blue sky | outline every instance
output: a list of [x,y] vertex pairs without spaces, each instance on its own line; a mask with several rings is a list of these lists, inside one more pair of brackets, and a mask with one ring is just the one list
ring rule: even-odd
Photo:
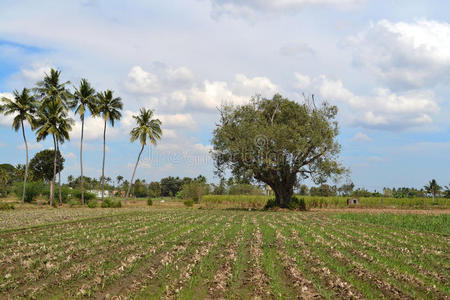
[[[111,89],[124,100],[123,120],[113,128],[108,128],[106,174],[114,179],[118,174],[129,178],[139,149],[139,145],[129,143],[129,130],[133,124],[132,116],[141,106],[154,109],[163,122],[164,138],[156,148],[147,149],[137,174],[140,179],[156,180],[166,176],[196,176],[202,173],[214,182],[213,164],[209,156],[211,133],[218,118],[216,107],[223,103],[245,103],[252,95],[259,94],[269,97],[277,92],[301,102],[303,93],[313,95],[339,106],[341,160],[351,171],[351,179],[357,186],[380,190],[385,186],[422,186],[433,177],[446,186],[450,181],[450,51],[449,1],[307,0],[270,1],[266,0],[104,1],[4,1],[0,1],[0,94],[8,97],[13,90],[33,86],[51,66],[62,70],[62,78],[76,84],[85,76],[98,90]],[[98,177],[101,173],[101,120],[89,118],[86,125],[85,175]],[[0,116],[0,161],[14,164],[23,163],[25,155],[21,136],[10,129],[10,119]],[[64,176],[79,174],[79,138],[80,126],[77,122],[70,140],[62,148],[66,161]],[[27,130],[32,153],[51,147],[50,141],[37,143],[32,132]]]

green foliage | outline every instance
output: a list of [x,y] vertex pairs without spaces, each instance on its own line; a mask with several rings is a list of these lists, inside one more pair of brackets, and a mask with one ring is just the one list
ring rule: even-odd
[[190,199],[194,201],[197,204],[203,195],[207,190],[206,184],[202,182],[196,181],[191,181],[193,182],[183,185],[182,193],[182,197],[185,199]]
[[0,202],[0,211],[5,210],[11,210],[15,208],[13,204],[11,204],[4,202]]
[[[26,186],[24,202],[30,203],[36,199],[41,193],[43,189],[43,184],[40,182],[28,182]],[[23,183],[21,182],[16,182],[14,185],[14,191],[18,198],[18,199],[22,199],[23,187]]]
[[273,208],[277,206],[276,199],[274,198],[270,198],[269,200],[268,198],[266,205],[264,206],[264,210],[267,210]]
[[421,231],[426,231],[437,232],[446,234],[450,234],[450,214],[432,215],[406,214],[397,214],[385,213],[373,214],[351,213],[344,213],[336,215],[337,218],[350,221],[367,223],[388,226],[396,228],[403,228]]
[[184,195],[183,196],[183,191],[181,190],[177,192],[175,196],[177,199],[183,199]]
[[[96,199],[96,195],[93,193],[85,191],[84,194],[84,198],[86,202]],[[81,200],[81,191],[79,190],[75,190],[75,189],[71,191],[73,197]]]
[[153,198],[160,197],[161,195],[161,186],[159,182],[150,182],[148,186],[148,196]]
[[323,183],[329,178],[343,173],[345,169],[338,163],[337,156],[341,150],[337,141],[338,129],[335,119],[337,112],[337,107],[325,103],[318,108],[314,103],[306,101],[303,105],[277,94],[272,99],[254,98],[249,104],[240,106],[224,106],[221,110],[221,120],[214,132],[212,143],[214,147],[213,157],[216,164],[217,171],[220,175],[227,169],[231,170],[232,174],[245,176],[250,173],[256,181],[267,183],[273,189],[276,195],[277,205],[287,205],[291,198],[298,176],[305,178],[310,177],[316,183]]
[[182,187],[182,181],[179,177],[175,177],[169,176],[170,177],[162,178],[160,183],[161,189],[161,195],[165,197],[172,196],[176,195],[178,191],[180,191]]
[[302,211],[306,210],[306,203],[304,198],[303,197],[301,198],[295,195],[293,195],[290,202],[289,203],[287,208],[291,209],[292,210],[302,210]]
[[90,208],[96,208],[97,206],[97,200],[91,200],[87,202],[87,206]]
[[[61,195],[62,201],[63,203],[67,203],[73,196],[73,190],[66,186],[62,186],[61,189]],[[47,197],[51,196],[50,195],[50,191],[48,186],[43,189],[42,195],[44,195]],[[59,199],[59,186],[55,186],[55,198],[58,199]]]
[[153,204],[153,199],[152,198],[148,198],[147,200],[147,204],[148,206],[152,206]]
[[259,188],[258,187],[251,184],[234,184],[229,187],[229,192],[227,192],[231,195],[263,195],[263,191]]
[[113,200],[109,198],[105,198],[103,202],[101,203],[101,207],[104,208],[121,208],[122,206],[122,204],[120,200]]
[[[365,208],[392,208],[415,209],[438,208],[446,209],[450,208],[450,199],[446,198],[436,198],[434,201],[430,198],[404,198],[382,197],[360,197],[358,207]],[[250,195],[204,195],[201,200],[200,203],[208,208],[223,207],[250,208],[264,208],[270,198],[266,196]],[[330,197],[307,196],[302,196],[305,202],[306,209],[315,208],[347,208],[347,197],[336,196]]]
[[[30,173],[34,180],[40,180],[51,181],[53,177],[54,159],[54,154],[55,154],[54,150],[43,150],[35,154],[31,160],[29,166]],[[59,151],[57,151],[57,172],[64,169],[64,164],[65,160]]]
[[193,207],[194,203],[194,201],[190,199],[184,201],[184,205],[188,207]]

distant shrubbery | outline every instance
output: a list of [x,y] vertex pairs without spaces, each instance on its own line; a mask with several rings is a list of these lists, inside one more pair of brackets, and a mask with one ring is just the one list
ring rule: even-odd
[[188,207],[192,207],[194,205],[194,201],[190,199],[184,201],[184,205]]
[[147,204],[148,206],[152,206],[153,204],[153,202],[152,198],[148,198],[147,200]]
[[4,202],[0,202],[0,210],[11,210],[15,208],[13,204],[11,204]]
[[105,198],[103,202],[101,203],[101,207],[104,208],[118,208],[122,207],[122,204],[120,200],[113,200],[109,198]]
[[[26,186],[25,196],[24,201],[28,203],[30,203],[35,200],[39,196],[40,196],[43,189],[43,184],[40,182],[28,182]],[[14,185],[14,191],[17,196],[18,199],[22,199],[23,189],[23,182],[16,182]]]
[[97,200],[90,200],[87,205],[88,205],[89,208],[96,208],[97,206]]
[[[85,191],[84,194],[84,198],[86,202],[87,202],[91,200],[96,199],[96,195],[93,193]],[[81,199],[81,191],[79,190],[73,189],[71,192],[74,198]]]

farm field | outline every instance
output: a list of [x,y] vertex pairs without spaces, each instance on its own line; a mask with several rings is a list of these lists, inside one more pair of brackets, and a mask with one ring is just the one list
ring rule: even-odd
[[375,214],[339,212],[272,212],[237,210],[166,209],[143,208],[121,209],[72,209],[18,210],[0,212],[0,298],[36,298],[40,299],[93,298],[110,298],[115,297],[145,299],[245,299],[257,297],[265,299],[322,298],[398,298],[411,299],[423,298],[444,299],[450,297],[449,214],[432,215],[424,214],[418,215],[385,213]]

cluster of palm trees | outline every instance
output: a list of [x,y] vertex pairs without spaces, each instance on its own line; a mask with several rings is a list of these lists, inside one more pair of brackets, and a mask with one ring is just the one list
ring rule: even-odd
[[[121,119],[123,106],[121,98],[113,96],[113,91],[109,90],[97,92],[85,78],[81,80],[79,87],[74,87],[73,94],[69,88],[70,81],[62,82],[60,78],[61,72],[52,68],[49,74],[45,74],[44,79],[38,82],[34,88],[30,89],[25,88],[20,92],[16,90],[13,93],[13,99],[3,97],[0,111],[5,115],[14,115],[12,126],[15,131],[22,130],[26,153],[26,159],[22,199],[23,205],[25,196],[29,162],[28,151],[28,146],[25,131],[25,123],[29,124],[32,130],[36,130],[37,141],[43,140],[50,136],[52,137],[55,154],[53,164],[53,178],[50,183],[50,205],[53,205],[55,188],[56,175],[59,174],[59,203],[62,204],[61,189],[61,175],[57,168],[57,155],[60,145],[69,140],[74,121],[69,115],[69,109],[73,109],[75,114],[79,116],[81,123],[80,156],[81,181],[80,185],[81,193],[81,202],[84,206],[83,155],[83,141],[85,121],[88,111],[92,117],[100,117],[104,120],[103,141],[102,182],[102,201],[104,200],[106,136],[107,122],[112,126]],[[131,132],[131,141],[139,140],[142,146],[134,169],[130,186],[131,187],[141,154],[148,141],[155,145],[162,135],[160,119],[154,119],[153,110],[142,108],[137,116],[133,116],[138,124]],[[129,187],[127,195],[128,199],[130,189]]]

